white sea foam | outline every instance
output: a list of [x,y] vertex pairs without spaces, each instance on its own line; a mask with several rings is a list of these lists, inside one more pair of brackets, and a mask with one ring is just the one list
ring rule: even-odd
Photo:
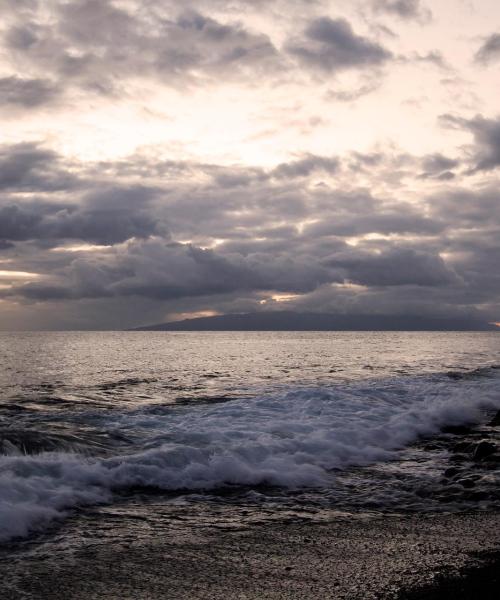
[[207,408],[196,407],[152,415],[147,410],[124,413],[108,420],[108,427],[123,430],[148,430],[153,436],[148,450],[114,458],[89,460],[75,454],[50,453],[28,456],[0,456],[0,541],[24,535],[63,515],[68,508],[110,501],[114,491],[133,486],[152,486],[166,490],[204,490],[231,484],[244,485],[269,484],[290,488],[335,485],[331,470],[397,458],[397,452],[420,437],[436,433],[444,426],[480,421],[484,408],[500,408],[499,378],[489,377],[472,381],[447,382],[429,378],[403,378],[385,382],[345,385],[329,389],[299,389],[283,394],[229,402]]

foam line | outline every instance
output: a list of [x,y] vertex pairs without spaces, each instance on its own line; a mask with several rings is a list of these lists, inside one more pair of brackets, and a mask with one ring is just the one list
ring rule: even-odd
[[133,486],[151,486],[165,490],[206,490],[228,485],[246,485],[267,484],[291,488],[335,485],[331,470],[396,459],[397,452],[420,437],[436,434],[443,426],[479,422],[485,408],[500,408],[499,376],[457,381],[426,377],[403,378],[338,386],[330,389],[294,389],[286,393],[229,402],[215,406],[191,407],[182,411],[151,415],[145,410],[121,414],[108,424],[123,431],[149,428],[154,434],[154,445],[148,451],[94,461],[72,453],[44,453],[30,456],[14,455],[0,457],[0,541],[27,535],[74,507],[112,501],[113,492]]

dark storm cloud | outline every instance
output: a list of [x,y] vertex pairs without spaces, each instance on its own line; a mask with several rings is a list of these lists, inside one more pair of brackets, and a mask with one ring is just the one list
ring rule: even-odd
[[29,25],[13,26],[6,33],[4,42],[6,47],[13,50],[26,51],[38,41],[38,37],[37,33],[40,29],[34,24]]
[[434,218],[446,219],[450,227],[476,229],[500,226],[500,192],[496,186],[491,186],[479,191],[457,188],[431,197],[428,201],[428,209]]
[[500,166],[500,119],[488,119],[481,117],[477,117],[468,122],[468,127],[473,134],[477,148],[475,157],[477,170],[490,170]]
[[422,172],[419,177],[423,179],[431,179],[448,180],[452,179],[456,176],[452,170],[457,168],[461,164],[458,160],[447,157],[439,153],[428,155],[422,158],[421,162]]
[[[115,218],[117,226],[122,217],[133,223],[130,236],[146,237],[169,229],[177,239],[204,238],[243,239],[277,234],[281,231],[288,236],[295,223],[313,219],[314,223],[305,225],[304,234],[314,237],[327,235],[353,236],[371,233],[433,235],[443,231],[451,217],[437,212],[438,200],[433,199],[433,219],[425,214],[421,206],[394,199],[382,199],[360,188],[348,192],[341,189],[349,182],[351,186],[359,174],[392,172],[405,160],[410,168],[420,167],[427,177],[439,177],[458,165],[457,161],[440,154],[428,155],[419,160],[403,156],[388,157],[380,153],[365,155],[353,155],[353,163],[338,158],[307,155],[269,170],[246,167],[225,167],[184,162],[163,164],[138,156],[129,162],[97,163],[94,167],[79,171],[78,186],[68,173],[75,170],[75,164],[65,164],[57,154],[38,145],[22,144],[2,149],[0,165],[1,185],[9,193],[2,198],[0,208],[19,209],[18,219],[37,223],[51,218],[52,231],[66,231],[60,236],[81,239],[104,239],[109,234],[87,234],[78,238],[78,230],[89,231],[81,224],[86,221],[102,221],[104,228],[111,227]],[[56,185],[50,178],[55,165],[60,193],[58,201],[36,198]],[[311,176],[333,181],[333,188],[324,183],[311,187]],[[36,230],[24,239],[35,239],[41,232]],[[133,175],[134,183],[126,183],[124,178]],[[127,227],[120,228],[120,240],[126,233]],[[23,194],[21,202],[15,199],[18,192]],[[49,231],[46,223],[42,230]]]
[[346,69],[372,67],[382,65],[392,58],[392,53],[376,42],[356,34],[347,20],[343,19],[333,19],[325,16],[311,21],[304,31],[302,38],[290,41],[287,46],[288,52],[306,64],[324,71],[332,73]]
[[[381,255],[375,256],[370,248],[352,247],[345,243],[342,236],[379,231],[422,231],[434,233],[442,229],[438,219],[434,223],[406,209],[407,217],[381,208],[381,203],[369,195],[332,193],[309,196],[303,192],[300,204],[282,203],[275,198],[284,192],[274,186],[263,188],[259,186],[257,190],[246,190],[235,204],[231,194],[226,197],[219,195],[216,204],[208,203],[209,191],[197,195],[180,193],[177,201],[168,203],[168,221],[177,233],[193,225],[193,210],[198,216],[196,222],[197,234],[211,235],[237,228],[233,240],[216,249],[204,249],[192,244],[168,243],[157,230],[156,237],[128,243],[101,253],[84,255],[52,270],[49,281],[42,280],[5,291],[4,296],[19,296],[33,301],[136,296],[167,301],[234,293],[251,295],[266,290],[288,293],[308,293],[327,283],[351,281],[368,285],[393,286],[402,285],[435,286],[445,285],[454,279],[434,253],[389,246]],[[292,224],[296,219],[308,215],[322,218],[324,224],[305,228],[301,234]],[[281,221],[288,220],[292,225],[264,228],[263,224],[272,220],[274,213]],[[118,201],[115,207],[117,216],[116,231],[121,231],[119,217],[123,210]],[[151,214],[161,221],[161,210],[151,204]],[[243,222],[247,228],[246,238],[237,229]],[[96,223],[102,221],[99,214],[87,213]],[[35,226],[42,231],[42,224],[28,222],[28,226]],[[61,235],[68,235],[68,224],[63,222],[67,229],[61,229]],[[106,202],[109,210],[113,210],[113,202]],[[184,203],[190,201],[186,216]],[[80,220],[83,209],[75,214]],[[92,236],[102,241],[104,235]],[[360,210],[366,215],[359,219]]]
[[[41,274],[37,280],[1,290],[1,296],[17,302],[46,303],[117,303],[130,299],[181,313],[187,305],[195,309],[239,310],[270,309],[274,304],[259,305],[262,295],[276,293],[301,295],[289,305],[301,310],[337,310],[352,314],[379,313],[436,314],[446,310],[450,315],[475,310],[474,305],[499,302],[500,277],[494,274],[500,228],[499,195],[493,186],[480,192],[453,187],[411,203],[396,194],[382,195],[357,186],[357,177],[377,177],[404,167],[428,178],[438,178],[459,166],[457,160],[438,153],[420,157],[379,153],[351,155],[345,158],[305,155],[271,169],[154,160],[140,155],[114,163],[97,163],[80,169],[43,146],[26,144],[2,149],[2,161],[8,168],[0,170],[5,193],[0,202],[0,247],[17,269]],[[69,187],[58,185],[57,200],[45,190],[55,168],[58,181],[69,180]],[[63,251],[60,247],[81,243],[110,246],[93,251]],[[77,186],[68,175],[78,171]]]
[[[30,97],[41,105],[75,87],[104,96],[124,97],[131,80],[148,78],[164,86],[183,90],[217,84],[223,81],[247,81],[251,86],[260,81],[293,76],[296,71],[335,73],[350,69],[365,71],[385,65],[394,55],[378,42],[355,32],[348,20],[326,16],[312,19],[302,32],[291,32],[282,47],[277,47],[269,36],[247,26],[241,19],[246,13],[235,11],[236,3],[194,3],[156,2],[119,5],[108,0],[76,0],[72,2],[55,2],[51,7],[51,24],[44,15],[42,6],[35,3],[17,11],[12,6],[6,11],[11,18],[3,36],[4,51],[14,72],[38,72],[39,76],[31,81],[17,80],[15,75],[7,76],[12,98]],[[370,93],[380,86],[379,78],[372,76],[370,80],[361,82],[354,89],[332,90],[331,99],[349,101]],[[405,59],[430,61],[444,68],[440,55],[432,52],[424,56]],[[227,11],[226,18],[202,14],[215,7]],[[289,12],[290,7],[287,3],[275,2],[281,12]],[[311,4],[298,0],[295,5]],[[16,92],[24,86],[26,94]]]
[[26,192],[30,191],[45,192],[71,189],[78,186],[78,178],[62,165],[57,153],[38,144],[32,142],[0,146],[0,191],[18,191]]
[[331,264],[346,269],[347,279],[357,284],[376,287],[410,285],[423,286],[439,286],[452,284],[457,282],[457,275],[445,265],[444,261],[438,256],[428,252],[406,248],[392,248],[379,254],[364,252],[353,252],[344,257],[339,256],[331,258]]
[[106,0],[80,0],[70,3],[55,3],[54,8],[54,23],[49,25],[35,9],[29,18],[24,17],[7,29],[3,45],[16,64],[27,64],[53,76],[67,85],[76,85],[105,94],[117,92],[122,81],[129,77],[153,77],[161,80],[164,85],[181,85],[195,82],[201,77],[218,79],[222,77],[235,78],[249,71],[255,74],[276,70],[280,65],[279,54],[268,37],[258,32],[250,32],[240,23],[221,23],[194,10],[185,10],[177,16],[167,18],[155,5],[130,7],[129,11]]
[[477,170],[489,170],[497,168],[500,164],[500,119],[486,119],[483,117],[477,117],[466,122],[467,128],[473,133],[476,146],[475,157]]
[[159,192],[154,187],[142,185],[110,185],[105,180],[81,174],[74,175],[75,165],[64,160],[54,151],[35,143],[23,143],[0,147],[0,239],[4,243],[3,249],[10,247],[13,242],[38,241],[50,246],[55,246],[65,240],[78,240],[89,243],[112,244],[136,237],[146,237],[159,232],[164,233],[165,229],[150,211],[150,204]]
[[338,158],[330,158],[314,155],[307,155],[302,158],[289,162],[278,165],[272,172],[272,176],[278,178],[286,178],[305,177],[309,176],[314,172],[323,171],[329,174],[333,174],[340,168],[340,162]]
[[493,62],[500,60],[500,33],[494,33],[488,36],[477,52],[475,56],[475,61],[487,65]]
[[470,172],[487,171],[492,170],[500,166],[500,118],[492,119],[488,119],[480,115],[477,116],[472,119],[465,119],[450,115],[443,115],[440,119],[444,125],[468,130],[473,134],[475,146],[472,149],[472,156],[473,166]]
[[39,79],[25,79],[15,76],[0,78],[0,107],[18,107],[27,109],[33,108],[47,104],[53,101],[60,93],[59,87],[49,80]]
[[19,241],[37,241],[52,247],[69,240],[76,240],[88,243],[103,244],[113,244],[125,241],[133,237],[147,237],[159,232],[164,233],[164,229],[157,223],[153,217],[142,210],[103,206],[47,204],[41,203],[17,203],[0,206],[0,239],[8,243]]
[[479,236],[472,231],[463,234],[449,241],[449,250],[456,253],[460,258],[456,260],[456,270],[467,283],[461,295],[463,301],[472,304],[499,304],[500,288],[500,275],[497,258],[500,254],[500,227],[497,221],[497,225],[486,230]]
[[374,0],[372,4],[376,12],[385,13],[395,15],[403,19],[411,19],[428,20],[431,18],[432,14],[423,4],[420,0]]
[[352,237],[376,233],[384,235],[413,233],[418,234],[437,234],[445,229],[445,225],[441,220],[428,218],[414,211],[403,205],[395,207],[391,210],[383,207],[376,203],[370,210],[361,215],[351,212],[332,214],[330,219],[311,226],[307,230],[310,234],[321,235],[331,235],[343,237]]
[[230,294],[251,295],[257,292],[271,290],[277,292],[307,294],[326,284],[350,282],[380,288],[403,286],[438,288],[459,283],[460,279],[438,256],[428,252],[395,247],[378,255],[358,249],[341,250],[321,260],[305,252],[293,254],[292,247],[286,252],[254,252],[247,255],[206,250],[189,245],[167,244],[157,240],[135,242],[97,257],[87,256],[73,260],[69,265],[53,273],[52,282],[40,281],[18,286],[1,292],[2,297],[19,296],[32,301],[123,297],[134,296],[165,301]]
[[473,319],[477,322],[484,322],[488,317],[472,305],[464,303],[463,293],[458,294],[457,289],[444,286],[432,288],[432,294],[427,287],[409,285],[386,288],[368,288],[364,289],[334,286],[322,286],[309,295],[297,298],[286,305],[297,311],[308,311],[345,315],[375,315],[408,317],[409,315],[436,318],[452,318],[467,320]]
[[315,267],[301,257],[261,255],[257,253],[247,256],[236,254],[224,254],[187,245],[152,240],[132,243],[123,248],[116,248],[110,253],[96,257],[86,257],[73,260],[70,265],[58,273],[60,283],[31,283],[4,292],[4,296],[18,295],[31,300],[50,300],[64,298],[92,298],[135,295],[164,300],[228,293],[271,289],[289,291],[305,291],[315,288],[319,282],[325,282],[331,280],[331,272],[319,265]]

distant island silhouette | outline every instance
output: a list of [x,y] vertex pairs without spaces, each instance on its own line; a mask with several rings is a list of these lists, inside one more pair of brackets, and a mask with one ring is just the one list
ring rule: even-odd
[[232,314],[195,318],[138,327],[131,331],[499,331],[498,327],[493,324],[474,319],[458,318],[437,318],[421,316],[389,315],[342,315],[315,313],[300,313],[288,311]]

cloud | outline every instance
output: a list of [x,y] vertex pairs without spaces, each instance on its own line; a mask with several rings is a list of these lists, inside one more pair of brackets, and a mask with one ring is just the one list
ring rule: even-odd
[[[182,3],[171,2],[129,3],[115,3],[110,0],[76,0],[68,3],[57,0],[48,6],[29,2],[23,10],[12,7],[7,11],[10,17],[3,32],[4,55],[14,73],[29,72],[33,80],[5,81],[12,89],[9,96],[17,99],[20,107],[22,98],[37,100],[40,106],[76,89],[107,98],[124,99],[138,80],[148,80],[156,86],[186,91],[233,82],[244,83],[254,87],[255,83],[278,82],[296,77],[353,70],[364,72],[384,65],[393,58],[392,53],[378,42],[354,32],[351,24],[345,19],[333,19],[327,16],[312,19],[301,34],[293,34],[300,19],[290,11],[290,4],[275,0],[271,7],[261,2],[256,8],[260,17],[267,9],[275,19],[275,11],[291,21],[290,32],[284,43],[259,30],[248,14],[256,7],[247,2],[228,3],[222,2]],[[355,85],[332,91],[330,98],[345,102],[366,95],[378,88],[377,76]],[[297,0],[292,7],[301,11],[312,4]],[[438,55],[427,59],[438,63]]]
[[251,73],[255,75],[277,70],[281,64],[278,51],[266,35],[248,30],[239,22],[223,23],[189,8],[176,15],[172,8],[168,14],[154,6],[129,5],[128,9],[116,5],[108,0],[77,0],[71,3],[57,2],[48,8],[53,21],[49,26],[40,9],[34,5],[29,19],[25,16],[6,30],[4,38],[4,49],[15,64],[48,73],[63,86],[76,86],[103,94],[118,94],[122,83],[129,78],[152,78],[167,86],[196,85],[201,80],[237,79]]
[[252,293],[269,290],[299,294],[308,293],[325,284],[352,282],[362,285],[379,287],[396,286],[444,286],[457,283],[458,279],[455,273],[446,266],[440,257],[427,252],[395,247],[376,255],[370,252],[346,247],[319,261],[306,253],[293,254],[289,251],[260,252],[242,253],[202,249],[192,245],[168,243],[158,239],[134,241],[97,256],[81,256],[52,275],[52,281],[41,281],[24,284],[2,292],[3,297],[18,295],[32,301],[137,296],[158,300],[169,300],[236,293]]
[[294,161],[280,164],[272,171],[271,175],[279,179],[283,178],[306,177],[317,171],[323,171],[329,174],[333,174],[339,170],[340,162],[336,157],[330,158],[310,154]]
[[372,4],[373,7],[376,12],[390,14],[406,20],[415,19],[425,23],[432,19],[432,12],[422,4],[420,0],[374,0]]
[[[415,37],[415,24],[428,21],[430,14],[423,1],[309,2],[305,0],[147,0],[5,0],[0,3],[0,107],[5,143],[0,146],[0,261],[3,269],[38,274],[31,280],[1,279],[2,310],[30,317],[32,326],[57,323],[62,314],[66,324],[128,327],[183,312],[293,309],[362,314],[480,314],[500,318],[500,274],[495,261],[500,251],[500,201],[497,182],[500,162],[500,120],[486,108],[495,104],[482,69],[470,70],[460,53],[453,53],[456,75],[451,86],[444,49],[452,53],[460,32],[440,17],[430,25],[428,41]],[[457,8],[456,24],[468,23],[478,37],[476,63],[491,64],[497,59],[496,33],[489,36],[482,17]],[[451,134],[430,127],[440,106],[454,106],[457,113],[441,120],[458,131]],[[473,116],[478,104],[471,91],[481,96],[483,115]]]
[[449,158],[439,153],[434,153],[423,157],[421,161],[421,165],[423,172],[418,176],[423,179],[432,179],[449,180],[454,178],[455,174],[452,170],[457,168],[460,164],[458,160]]
[[335,19],[328,17],[321,17],[311,21],[304,31],[302,38],[289,41],[287,45],[287,51],[305,64],[329,73],[333,73],[347,69],[381,66],[392,58],[392,53],[378,43],[362,36],[355,34],[349,22],[343,18]]
[[79,178],[61,165],[57,153],[31,141],[17,144],[0,146],[0,191],[9,191],[26,192],[31,191],[46,192],[71,189],[77,187]]
[[353,102],[379,89],[382,83],[379,77],[369,79],[354,89],[332,89],[327,92],[327,98],[330,99],[341,102]]
[[[500,201],[495,186],[479,191],[449,185],[442,175],[460,167],[458,160],[439,153],[416,157],[379,148],[378,152],[337,157],[304,154],[271,168],[156,160],[151,153],[113,162],[82,164],[69,161],[44,145],[28,143],[2,147],[0,154],[3,194],[0,198],[0,249],[10,268],[40,274],[34,281],[15,281],[0,290],[1,297],[10,304],[63,307],[68,316],[84,309],[90,324],[93,313],[100,324],[105,322],[105,306],[114,307],[113,324],[118,323],[121,309],[125,328],[151,319],[145,315],[135,320],[129,302],[148,307],[152,321],[169,311],[173,314],[201,310],[269,310],[281,303],[266,300],[277,294],[293,296],[286,305],[301,310],[342,311],[347,314],[464,314],[495,303],[500,295],[500,276],[494,274],[500,228]],[[391,194],[386,175],[404,168],[416,181],[419,176],[440,180],[439,193],[419,196],[418,202],[398,183]],[[370,181],[384,180],[384,186],[362,187],[368,176]]]
[[473,165],[469,173],[474,173],[480,171],[489,171],[495,169],[500,166],[500,118],[493,119],[489,119],[479,115],[471,119],[466,119],[450,115],[443,115],[439,118],[444,125],[468,130],[474,137],[474,145],[471,149],[471,160]]
[[424,54],[420,54],[415,52],[410,56],[408,60],[416,62],[433,64],[440,69],[444,71],[451,71],[453,70],[448,63],[441,52],[437,50],[433,50]]
[[75,164],[63,160],[56,152],[35,142],[0,146],[0,237],[6,249],[12,242],[37,241],[50,246],[56,245],[65,240],[78,240],[90,243],[107,244],[118,243],[134,237],[145,237],[166,231],[164,225],[158,223],[151,211],[151,204],[158,192],[157,188],[140,184],[109,184],[103,175],[99,181],[92,173],[83,174],[81,167],[79,175],[75,174]]
[[439,256],[425,251],[408,248],[400,248],[396,247],[377,254],[362,252],[352,252],[351,255],[334,257],[331,260],[331,264],[345,268],[348,280],[357,284],[376,287],[409,285],[424,286],[439,286],[453,284],[459,281],[456,274],[449,268]]
[[500,227],[500,193],[495,186],[490,186],[478,191],[455,187],[445,193],[433,196],[429,199],[428,208],[432,217],[446,219],[450,228],[477,230],[483,229],[483,233],[478,238],[482,237],[490,227]]
[[17,203],[0,207],[0,239],[7,243],[19,241],[33,241],[42,243],[46,246],[56,246],[69,240],[98,244],[116,244],[134,237],[147,237],[163,230],[152,217],[142,210],[123,210],[105,207],[92,209],[84,206],[53,204],[23,204]]
[[33,108],[48,104],[58,97],[60,93],[59,87],[50,80],[38,79],[25,79],[15,76],[6,77],[0,78],[0,106],[11,107],[17,107],[25,109]]
[[475,61],[487,65],[500,60],[500,33],[494,33],[487,37],[477,52],[475,56]]
[[191,297],[270,289],[302,291],[315,288],[319,281],[327,281],[331,278],[329,272],[320,266],[313,267],[299,258],[261,255],[256,253],[245,257],[240,254],[222,254],[215,251],[177,243],[166,243],[161,240],[153,239],[144,242],[134,241],[101,256],[77,258],[57,273],[53,283],[30,283],[4,292],[5,297],[17,294],[28,299],[35,300],[93,298],[117,296],[142,296],[155,299],[168,300]]

